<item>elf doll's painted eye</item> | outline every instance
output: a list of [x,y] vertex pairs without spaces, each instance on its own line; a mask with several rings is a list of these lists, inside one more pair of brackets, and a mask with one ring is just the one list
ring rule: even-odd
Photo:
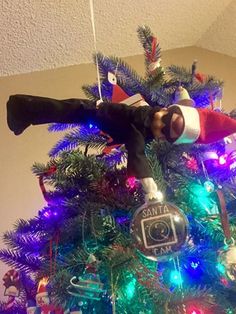
[[115,75],[111,72],[108,72],[108,79],[109,83],[113,84],[111,85],[116,85],[117,83],[117,79]]

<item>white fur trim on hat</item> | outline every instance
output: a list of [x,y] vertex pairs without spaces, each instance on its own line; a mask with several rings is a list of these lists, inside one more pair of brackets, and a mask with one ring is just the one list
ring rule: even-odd
[[182,133],[178,139],[173,143],[175,144],[183,144],[192,143],[196,142],[200,134],[200,119],[199,114],[197,109],[190,107],[175,104],[170,107],[174,106],[178,107],[180,110],[184,119],[184,129]]

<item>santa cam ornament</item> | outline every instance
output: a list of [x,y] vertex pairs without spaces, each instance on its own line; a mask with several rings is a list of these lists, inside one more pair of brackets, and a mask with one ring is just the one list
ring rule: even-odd
[[173,204],[166,202],[159,202],[155,203],[146,204],[137,210],[131,223],[131,228],[130,232],[134,241],[136,248],[140,250],[145,257],[152,260],[159,260],[178,252],[185,243],[188,236],[188,223],[187,219],[180,209]]

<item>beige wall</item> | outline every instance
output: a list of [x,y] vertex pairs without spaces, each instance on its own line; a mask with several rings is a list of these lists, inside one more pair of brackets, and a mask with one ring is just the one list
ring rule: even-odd
[[[48,160],[47,153],[52,146],[60,136],[59,134],[48,134],[46,126],[37,126],[29,128],[19,137],[14,136],[8,129],[6,123],[6,115],[5,104],[10,94],[21,93],[60,98],[84,97],[80,87],[85,83],[93,83],[96,79],[94,66],[90,64],[85,65],[73,66],[50,71],[39,72],[16,76],[0,78],[0,135],[0,147],[1,151],[0,156],[0,180],[1,192],[0,215],[0,233],[11,228],[16,219],[21,218],[28,218],[36,214],[39,209],[45,204],[40,192],[37,180],[31,173],[30,168],[34,161],[45,162]],[[194,59],[198,59],[199,63],[199,71],[212,74],[225,81],[224,99],[223,104],[226,110],[236,107],[235,95],[236,79],[236,59],[231,57],[211,52],[203,49],[192,47],[163,52],[163,65],[176,64],[182,65],[190,67]],[[144,70],[143,61],[142,56],[133,56],[126,59],[132,67],[133,67],[141,74]],[[0,268],[0,281],[5,268],[1,263]]]

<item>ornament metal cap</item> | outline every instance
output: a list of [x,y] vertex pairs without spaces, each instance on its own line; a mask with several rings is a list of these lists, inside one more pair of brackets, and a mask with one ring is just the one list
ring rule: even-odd
[[177,104],[185,106],[195,106],[195,101],[192,99],[191,99],[187,90],[181,86],[179,86],[175,92],[175,95],[174,100],[175,104]]

